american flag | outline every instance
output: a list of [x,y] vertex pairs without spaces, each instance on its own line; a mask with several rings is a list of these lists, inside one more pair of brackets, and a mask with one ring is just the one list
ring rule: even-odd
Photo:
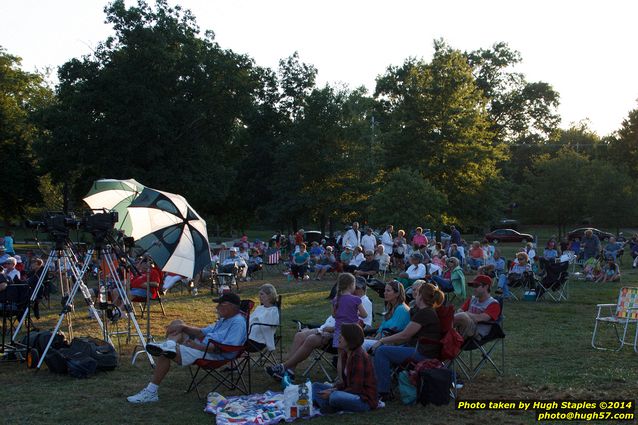
[[280,259],[280,253],[279,251],[275,251],[275,252],[269,255],[268,255],[266,263],[271,265],[274,264],[278,264]]

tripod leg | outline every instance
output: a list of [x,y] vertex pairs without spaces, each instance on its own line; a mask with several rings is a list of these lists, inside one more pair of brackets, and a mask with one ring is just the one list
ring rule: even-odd
[[[128,297],[123,284],[119,276],[115,270],[115,266],[111,257],[107,255],[107,265],[113,276],[120,299],[128,313],[129,320],[128,325],[130,330],[131,323],[133,323],[141,345],[145,349],[147,339],[150,339],[150,331],[146,339],[143,334],[135,317],[134,309]],[[151,355],[146,352],[146,354],[152,367],[155,367],[155,362]],[[130,331],[129,333],[129,341],[130,339]]]
[[[37,295],[39,291],[42,287],[47,274],[50,268],[52,263],[55,256],[55,251],[51,251],[47,260],[44,266],[43,265],[43,270],[34,289],[30,298],[30,304],[36,301]],[[13,336],[13,340],[17,339],[17,336],[21,329],[27,317],[28,311],[27,313],[26,309],[21,318],[21,319],[16,327]]]

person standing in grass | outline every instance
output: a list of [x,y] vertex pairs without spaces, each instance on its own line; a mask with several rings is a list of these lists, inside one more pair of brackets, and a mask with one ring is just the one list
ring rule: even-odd
[[14,241],[13,231],[6,231],[5,234],[3,243],[5,247],[6,253],[11,256],[15,256]]

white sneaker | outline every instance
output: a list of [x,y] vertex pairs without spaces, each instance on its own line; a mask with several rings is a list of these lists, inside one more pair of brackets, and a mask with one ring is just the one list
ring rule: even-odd
[[146,351],[150,354],[154,356],[164,356],[170,359],[174,359],[176,356],[176,345],[175,341],[171,340],[167,340],[161,343],[146,343]]
[[138,393],[132,396],[127,397],[128,402],[137,404],[155,402],[159,401],[159,398],[157,392],[152,392],[145,388]]

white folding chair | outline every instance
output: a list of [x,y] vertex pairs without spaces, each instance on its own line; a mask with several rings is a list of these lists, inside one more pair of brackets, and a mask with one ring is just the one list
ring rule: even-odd
[[[616,304],[598,304],[594,328],[592,338],[592,347],[600,350],[619,351],[626,345],[631,345],[631,341],[627,340],[628,331],[631,324],[636,324],[636,329],[633,342],[634,351],[638,352],[638,288],[634,287],[622,287]],[[619,345],[617,349],[604,347],[600,345],[596,345],[596,340],[598,329],[600,323],[607,323],[613,326]],[[618,326],[622,327],[622,336],[619,335]],[[603,315],[603,310],[607,311],[609,315]]]

